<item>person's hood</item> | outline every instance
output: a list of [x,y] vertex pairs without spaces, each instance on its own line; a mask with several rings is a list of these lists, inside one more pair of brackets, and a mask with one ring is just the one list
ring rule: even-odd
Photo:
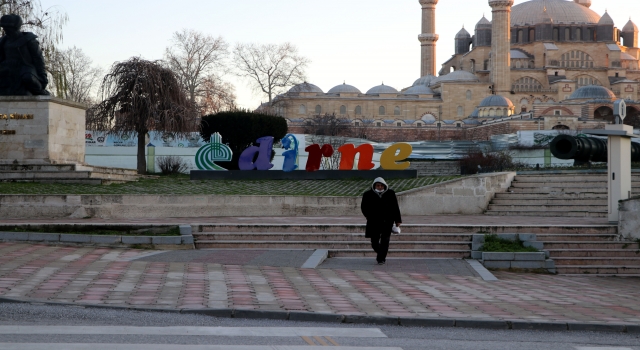
[[[387,183],[386,182],[382,177],[377,177],[373,182],[371,187],[373,191],[381,197],[388,189],[389,188]],[[384,191],[381,193],[376,192],[375,189],[375,184],[377,183],[382,183],[385,187]]]

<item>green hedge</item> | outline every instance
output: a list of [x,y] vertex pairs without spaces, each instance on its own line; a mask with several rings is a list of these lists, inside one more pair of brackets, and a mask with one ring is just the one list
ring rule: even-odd
[[237,111],[228,111],[202,117],[202,123],[201,134],[204,140],[208,142],[212,134],[216,132],[220,133],[222,137],[222,142],[229,145],[233,153],[233,157],[231,162],[217,162],[215,163],[229,170],[237,170],[240,154],[248,147],[254,144],[257,139],[261,137],[268,136],[274,137],[274,143],[279,142],[287,133],[288,127],[285,119],[281,117],[250,112],[248,111],[239,110]]

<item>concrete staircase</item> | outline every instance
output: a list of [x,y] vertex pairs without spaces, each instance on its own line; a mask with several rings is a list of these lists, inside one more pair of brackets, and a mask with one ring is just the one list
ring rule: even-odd
[[[472,234],[477,233],[534,233],[554,261],[558,274],[629,275],[640,275],[640,242],[621,241],[615,225],[583,225],[567,226],[539,225],[533,226],[511,225],[482,226],[476,225],[403,225],[403,234],[392,236],[389,257],[449,258],[470,258],[471,252]],[[375,253],[371,250],[369,242],[364,236],[364,225],[263,225],[214,224],[198,226],[194,230],[195,245],[197,249],[254,249],[258,250],[277,249],[328,249],[330,257],[374,257]]]
[[49,164],[43,165],[21,164],[0,164],[0,182],[28,182],[51,183],[78,184],[85,184],[96,185],[128,182],[138,180],[140,177],[135,170],[68,164]]
[[[497,193],[484,214],[500,216],[532,216],[543,217],[547,216],[560,217],[606,217],[608,212],[607,199],[607,175],[603,173],[592,174],[577,173],[573,174],[563,174],[517,175],[507,193]],[[632,188],[640,191],[640,174],[635,173],[632,177]]]

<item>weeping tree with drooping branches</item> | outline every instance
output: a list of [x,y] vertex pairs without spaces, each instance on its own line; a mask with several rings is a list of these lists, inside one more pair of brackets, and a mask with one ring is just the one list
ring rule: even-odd
[[181,135],[199,130],[197,107],[189,100],[175,75],[170,69],[164,68],[160,61],[150,61],[135,57],[127,61],[115,63],[103,80],[100,88],[101,102],[91,108],[87,114],[87,127],[91,130],[107,131],[113,134],[119,135],[133,133],[137,134],[138,141],[137,158],[137,168],[139,174],[146,174],[145,143],[145,137],[149,131],[160,131]]

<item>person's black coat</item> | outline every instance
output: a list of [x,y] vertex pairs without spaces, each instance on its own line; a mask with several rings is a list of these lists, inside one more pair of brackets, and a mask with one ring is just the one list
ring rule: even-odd
[[381,196],[372,189],[365,192],[362,199],[361,208],[363,215],[367,218],[366,231],[366,237],[370,238],[375,235],[390,234],[393,223],[402,223],[401,215],[396,195],[394,191],[389,189]]

